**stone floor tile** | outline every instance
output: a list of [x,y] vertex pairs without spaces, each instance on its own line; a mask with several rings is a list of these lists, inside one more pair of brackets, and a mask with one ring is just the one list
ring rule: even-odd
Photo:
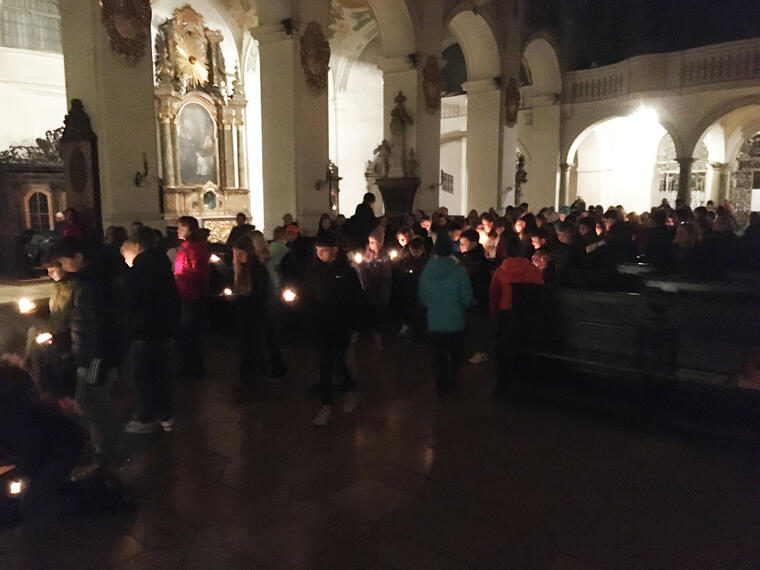
[[329,496],[329,501],[359,514],[362,518],[372,521],[376,521],[410,500],[410,495],[380,482],[370,479],[365,479],[338,491]]

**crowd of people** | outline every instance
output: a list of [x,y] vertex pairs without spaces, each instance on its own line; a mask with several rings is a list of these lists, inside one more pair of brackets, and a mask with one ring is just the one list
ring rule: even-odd
[[[407,214],[398,224],[375,212],[375,196],[368,192],[352,217],[323,215],[313,237],[307,237],[298,221],[287,213],[269,240],[240,213],[223,249],[212,248],[197,219],[185,215],[179,219],[175,239],[135,221],[129,228],[109,227],[103,242],[90,239],[72,210],[62,220],[61,237],[41,261],[55,285],[46,331],[30,330],[24,364],[31,376],[25,376],[5,359],[0,380],[0,446],[19,457],[42,436],[34,419],[45,415],[26,413],[32,400],[78,419],[86,432],[90,459],[95,467],[117,460],[121,433],[144,434],[175,430],[171,369],[184,378],[201,378],[207,373],[204,352],[211,297],[232,304],[239,361],[236,403],[266,397],[270,384],[286,375],[287,369],[280,347],[285,330],[308,337],[317,351],[320,405],[312,424],[321,428],[335,417],[335,378],[342,397],[341,413],[352,413],[359,403],[357,374],[346,363],[346,353],[361,331],[370,336],[370,348],[381,352],[390,333],[417,343],[427,334],[433,349],[436,390],[441,401],[456,393],[458,372],[464,361],[464,341],[470,313],[493,317],[499,380],[508,374],[508,344],[513,325],[513,286],[574,285],[583,271],[610,272],[624,262],[644,262],[660,273],[710,279],[723,278],[732,268],[760,270],[760,215],[753,213],[740,237],[730,207],[710,204],[692,210],[680,201],[673,209],[666,202],[644,214],[627,213],[620,207],[587,206],[579,199],[570,206],[542,208],[535,214],[528,204],[457,217],[441,207],[430,215],[422,211]],[[54,485],[67,477],[80,456],[84,444],[56,421],[42,420],[53,441],[64,440],[47,463],[35,455],[34,463]],[[110,399],[111,387],[121,378],[130,380],[132,417],[123,427]],[[473,365],[485,362],[494,353],[486,346],[468,358]],[[172,338],[178,347],[175,367],[171,360]]]

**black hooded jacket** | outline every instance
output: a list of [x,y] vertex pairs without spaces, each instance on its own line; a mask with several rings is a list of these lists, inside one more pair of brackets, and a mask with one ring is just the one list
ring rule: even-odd
[[333,339],[344,339],[350,330],[361,324],[363,299],[361,287],[357,273],[350,265],[344,253],[339,251],[338,256],[332,263],[328,264],[318,261],[311,266],[306,282],[305,303],[311,329],[318,342],[329,342]]
[[170,338],[174,333],[178,324],[180,303],[170,262],[166,254],[155,247],[142,252],[135,258],[133,266],[127,277],[128,318],[130,337],[135,340],[160,340]]

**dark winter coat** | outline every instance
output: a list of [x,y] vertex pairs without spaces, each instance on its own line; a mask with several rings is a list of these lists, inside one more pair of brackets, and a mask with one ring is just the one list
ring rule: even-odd
[[128,324],[131,340],[158,340],[170,338],[177,328],[180,303],[169,259],[163,252],[155,247],[142,252],[135,258],[133,267],[127,275]]
[[304,292],[304,303],[311,330],[317,343],[327,343],[346,339],[350,330],[361,326],[363,310],[362,291],[357,273],[350,265],[345,255],[339,251],[337,259],[328,265],[318,260],[310,269]]

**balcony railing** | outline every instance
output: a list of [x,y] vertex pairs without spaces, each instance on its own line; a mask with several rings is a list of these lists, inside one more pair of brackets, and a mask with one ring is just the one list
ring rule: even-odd
[[666,91],[710,84],[760,79],[760,37],[676,52],[639,56],[612,65],[591,69],[564,73],[564,102],[569,103],[581,103],[624,96],[634,93]]

